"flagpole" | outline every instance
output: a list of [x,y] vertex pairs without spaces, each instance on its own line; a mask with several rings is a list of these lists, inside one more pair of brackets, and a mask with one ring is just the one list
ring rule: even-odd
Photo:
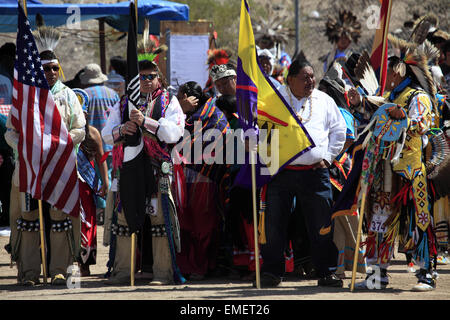
[[41,252],[43,272],[43,278],[44,284],[47,284],[47,272],[46,251],[45,245],[44,228],[44,223],[42,205],[42,200],[38,199],[39,212],[39,216],[40,232]]
[[257,289],[261,289],[260,280],[259,249],[258,238],[257,221],[257,217],[256,188],[256,167],[255,169],[256,161],[256,153],[253,149],[250,153],[251,157],[251,166],[252,186],[252,190],[253,212],[253,218],[254,224],[253,222],[254,232],[255,263],[256,285]]
[[138,34],[138,0],[134,0],[135,7],[135,11],[136,25],[136,38]]
[[[38,199],[39,218],[40,232],[40,236],[41,258],[43,273],[43,280],[44,284],[47,284],[47,272],[46,251],[45,244],[44,227],[44,223],[42,205],[42,200]],[[23,0],[23,7],[26,18],[27,16],[27,1]]]
[[359,252],[360,242],[362,234],[362,227],[364,216],[365,201],[366,193],[363,193],[362,198],[358,228],[357,237],[356,241],[354,257],[353,261],[352,276],[350,291],[353,293],[356,276],[357,267]]
[[26,0],[23,0],[23,7],[25,15],[26,17],[27,15],[27,4]]
[[[133,288],[135,284],[135,261],[136,247],[135,249],[136,243],[136,232],[133,232],[131,236],[131,262],[130,279],[130,283]],[[135,10],[136,36],[137,38],[138,18],[138,7],[137,9],[138,4],[138,0],[134,0]]]
[[389,25],[391,12],[391,8],[392,4],[390,3],[389,3],[387,12],[385,17],[385,21],[386,21],[384,30],[383,35],[383,44],[382,55],[380,73],[380,82],[384,82],[380,84],[380,96],[383,95],[384,91],[386,78],[384,76],[382,80],[384,67],[387,62],[386,58],[387,50],[387,40],[389,29]]

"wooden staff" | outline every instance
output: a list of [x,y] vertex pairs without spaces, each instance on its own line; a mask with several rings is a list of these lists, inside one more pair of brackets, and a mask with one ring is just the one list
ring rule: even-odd
[[253,211],[254,240],[255,254],[255,265],[256,281],[256,285],[257,289],[261,289],[260,280],[260,276],[259,253],[258,236],[257,223],[257,214],[256,191],[256,161],[257,155],[256,157],[256,152],[252,150],[250,153],[251,157],[251,165],[252,185],[252,189]]
[[47,270],[46,253],[45,238],[44,227],[44,223],[42,205],[42,200],[38,200],[39,212],[40,233],[41,251],[41,258],[43,270],[43,278],[44,284],[47,284]]
[[134,231],[131,236],[131,263],[130,278],[131,286],[134,286],[135,284],[135,255],[136,247],[135,249],[136,243],[136,234]]
[[355,283],[357,266],[358,260],[360,243],[362,232],[362,227],[364,216],[365,201],[366,193],[363,193],[362,198],[358,228],[358,230],[355,248],[354,258],[353,262],[352,277],[350,291],[353,292]]

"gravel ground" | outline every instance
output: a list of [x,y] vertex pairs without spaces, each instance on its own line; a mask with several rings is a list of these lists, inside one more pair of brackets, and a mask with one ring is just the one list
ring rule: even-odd
[[[98,251],[97,264],[91,267],[91,276],[81,278],[80,288],[57,287],[42,284],[32,288],[18,285],[16,279],[16,267],[10,267],[10,257],[4,249],[4,245],[9,241],[8,237],[0,237],[0,300],[166,300],[265,300],[420,300],[450,300],[450,265],[442,265],[438,266],[439,277],[436,290],[424,293],[412,292],[411,288],[416,284],[416,279],[413,274],[406,272],[406,263],[403,254],[397,254],[389,270],[390,276],[390,284],[387,289],[378,291],[358,291],[350,292],[351,272],[347,271],[343,288],[327,288],[317,287],[317,280],[301,280],[290,276],[278,288],[264,289],[256,289],[248,282],[223,278],[212,278],[201,281],[189,281],[182,285],[154,286],[149,286],[147,281],[137,279],[134,287],[128,286],[105,286],[103,276],[106,271],[106,264],[108,256],[108,247],[104,247],[101,243],[103,235],[103,226],[98,226]],[[357,280],[362,278],[362,274],[357,274]]]

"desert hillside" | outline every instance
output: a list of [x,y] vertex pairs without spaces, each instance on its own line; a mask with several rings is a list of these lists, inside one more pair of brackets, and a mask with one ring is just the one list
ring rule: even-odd
[[[319,78],[322,74],[322,65],[318,58],[329,52],[331,46],[324,34],[325,25],[328,15],[336,15],[340,7],[351,10],[357,15],[362,27],[361,37],[357,44],[352,45],[354,49],[370,48],[375,30],[373,26],[374,12],[372,8],[380,5],[379,0],[351,0],[341,1],[325,0],[321,1],[311,0],[299,0],[300,6],[300,36],[299,47],[314,65]],[[64,27],[60,27],[63,37],[56,51],[61,58],[64,72],[67,80],[73,78],[77,71],[87,64],[93,62],[100,63],[99,50],[99,29],[97,20],[91,20],[82,23],[81,30],[71,30]],[[240,4],[240,0],[215,1],[211,0],[182,0],[178,2],[190,4],[190,20],[204,19],[212,21],[218,34],[218,44],[237,51]],[[450,32],[448,17],[450,0],[394,0],[389,32],[400,32],[406,20],[412,20],[414,15],[418,16],[431,12],[435,13],[439,19],[439,27]],[[267,7],[269,3],[284,7],[288,13],[282,26],[295,30],[294,9],[294,0],[289,1],[271,0],[249,0],[253,20],[260,16],[267,18]],[[114,55],[126,55],[126,37],[106,24],[106,53],[107,59]],[[116,0],[83,0],[79,1],[71,0],[40,0],[45,3],[104,3],[119,2]],[[295,50],[295,38],[291,38],[284,49],[291,56]],[[9,41],[15,41],[15,34],[0,34],[0,44]],[[403,34],[407,34],[408,30],[402,30]]]

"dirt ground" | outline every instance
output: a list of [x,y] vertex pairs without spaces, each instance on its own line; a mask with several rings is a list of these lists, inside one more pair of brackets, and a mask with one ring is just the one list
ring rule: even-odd
[[[411,288],[417,283],[414,275],[406,272],[406,262],[403,254],[397,254],[389,270],[390,278],[390,286],[384,290],[355,291],[350,293],[351,272],[347,271],[343,288],[323,288],[317,286],[317,280],[301,280],[290,277],[277,288],[265,289],[259,289],[253,288],[250,282],[220,278],[215,278],[193,282],[187,282],[183,285],[153,286],[148,285],[149,281],[137,280],[134,287],[128,286],[105,286],[103,276],[107,269],[106,266],[109,248],[102,245],[103,227],[98,226],[98,249],[97,264],[91,267],[91,276],[81,278],[80,287],[70,289],[64,286],[40,285],[32,288],[18,285],[16,279],[16,266],[10,267],[10,257],[3,247],[9,242],[9,237],[0,237],[0,300],[144,300],[161,300],[165,301],[184,300],[235,300],[263,300],[267,301],[284,300],[450,300],[450,265],[442,265],[438,266],[439,277],[436,290],[424,293],[412,292]],[[362,274],[357,274],[357,280],[362,278]]]

